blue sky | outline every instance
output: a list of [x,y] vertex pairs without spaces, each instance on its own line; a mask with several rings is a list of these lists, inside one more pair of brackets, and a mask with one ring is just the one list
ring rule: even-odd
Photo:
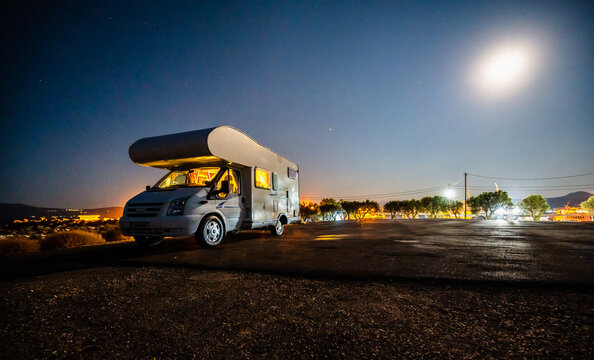
[[[493,176],[531,178],[594,172],[593,80],[594,6],[587,2],[469,2],[336,2],[310,3],[300,2],[153,2],[131,2],[96,5],[74,2],[50,5],[18,4],[2,12],[5,51],[0,149],[5,181],[0,190],[0,201],[57,207],[86,207],[117,206],[162,176],[162,170],[140,167],[129,160],[127,149],[138,138],[231,124],[300,165],[302,196],[316,201],[321,196],[347,196],[386,193],[448,185],[461,181],[463,172]],[[538,50],[538,62],[529,81],[511,95],[495,99],[484,95],[469,81],[471,70],[483,53],[498,43],[520,39]],[[530,194],[514,187],[552,185],[540,192],[548,196],[568,193],[553,186],[572,184],[594,185],[594,176],[546,182],[498,181],[498,186],[516,198]],[[471,184],[494,187],[493,180],[473,178]],[[439,194],[437,190],[413,196]],[[593,185],[581,190],[594,191]]]

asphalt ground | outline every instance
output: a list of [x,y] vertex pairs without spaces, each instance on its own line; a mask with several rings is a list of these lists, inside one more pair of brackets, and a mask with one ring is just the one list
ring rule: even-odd
[[212,250],[199,249],[192,239],[172,239],[155,248],[141,249],[130,243],[50,252],[0,261],[1,276],[0,353],[1,358],[430,358],[502,358],[513,357],[546,358],[593,358],[594,293],[593,288],[594,223],[533,223],[485,221],[402,220],[289,225],[281,239],[255,230],[226,238],[222,245]]
[[457,281],[481,281],[587,287],[594,285],[594,223],[546,223],[494,221],[414,220],[379,220],[359,222],[354,221],[288,225],[282,237],[275,237],[264,231],[244,231],[234,236],[228,235],[220,246],[208,250],[200,249],[192,238],[166,240],[159,246],[147,249],[138,248],[133,242],[102,246],[54,251],[1,262],[2,278],[9,279],[57,271],[107,265],[153,266],[252,272],[326,279],[357,279],[361,280],[398,279]]

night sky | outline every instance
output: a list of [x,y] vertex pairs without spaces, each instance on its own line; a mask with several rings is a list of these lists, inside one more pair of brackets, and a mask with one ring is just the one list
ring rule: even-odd
[[[594,172],[594,6],[592,2],[561,1],[351,2],[182,2],[116,2],[100,5],[86,1],[37,5],[24,1],[2,8],[2,81],[0,151],[3,178],[0,201],[51,207],[85,207],[122,206],[127,199],[157,181],[165,171],[138,166],[127,157],[130,144],[143,137],[227,125],[234,126],[300,165],[302,199],[319,201],[322,196],[349,197],[463,184],[463,173],[516,178],[550,177]],[[480,59],[493,48],[509,42],[526,44],[533,51],[529,77],[518,87],[495,96],[480,89],[472,75]],[[594,191],[594,176],[548,181],[494,180],[515,199],[533,193],[558,196],[573,191],[562,187],[577,184],[576,190]],[[441,190],[430,190],[409,195],[371,198],[378,201],[441,194]],[[470,185],[494,188],[493,179],[469,177]],[[531,186],[542,187],[542,192],[524,189]],[[463,190],[457,189],[456,198],[463,198]]]

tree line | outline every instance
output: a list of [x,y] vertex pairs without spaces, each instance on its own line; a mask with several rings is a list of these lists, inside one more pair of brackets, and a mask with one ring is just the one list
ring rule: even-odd
[[348,220],[353,219],[361,220],[362,219],[369,214],[374,215],[380,211],[380,205],[375,201],[368,200],[362,201],[351,201],[341,200],[337,201],[332,198],[324,198],[319,204],[312,202],[302,202],[300,205],[300,210],[301,216],[304,221],[308,219],[314,221],[318,220],[325,221],[336,220],[337,216],[341,215]]
[[448,199],[442,196],[429,196],[418,200],[414,199],[408,200],[396,200],[387,202],[384,206],[384,212],[391,214],[394,219],[396,213],[400,213],[404,217],[409,219],[414,218],[421,212],[427,212],[431,218],[436,218],[439,213],[448,212],[446,213],[452,212],[456,218],[463,206],[463,202]]
[[[495,192],[485,192],[477,196],[468,198],[467,204],[470,208],[472,214],[477,214],[484,211],[486,219],[492,219],[495,212],[499,209],[509,210],[513,207],[513,203],[507,192],[499,190]],[[518,205],[525,215],[529,215],[536,221],[538,221],[544,212],[548,210],[550,207],[545,198],[541,195],[530,195],[519,202]]]
[[[380,212],[380,205],[375,201],[368,200],[362,201],[356,201],[336,200],[332,198],[324,198],[319,204],[312,202],[304,202],[300,204],[301,217],[304,221],[308,220],[334,221],[340,215],[347,220],[354,219],[360,220],[369,214],[374,215]],[[428,196],[420,199],[400,200],[388,201],[383,207],[383,212],[391,214],[393,219],[399,213],[404,218],[411,219],[416,217],[420,213],[427,213],[432,219],[443,213],[452,214],[457,218],[462,214],[464,204],[460,201],[448,199],[442,196]],[[487,219],[492,219],[496,210],[502,208],[508,210],[514,206],[507,192],[499,190],[494,192],[486,192],[468,199],[467,205],[472,214],[484,213]],[[549,205],[541,195],[530,195],[517,204],[527,215],[533,216],[534,220],[539,220],[543,213],[549,209]]]

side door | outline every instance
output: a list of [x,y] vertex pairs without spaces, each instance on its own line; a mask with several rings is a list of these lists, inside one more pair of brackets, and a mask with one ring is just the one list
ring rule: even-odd
[[289,191],[285,188],[286,184],[279,184],[280,179],[279,178],[279,174],[273,171],[272,176],[272,189],[276,195],[275,205],[273,209],[275,213],[274,215],[277,216],[281,213],[289,214]]
[[239,230],[243,218],[244,206],[242,199],[242,190],[241,175],[239,171],[234,169],[227,169],[224,174],[220,177],[216,185],[215,189],[220,190],[225,180],[229,185],[229,193],[218,193],[217,195],[216,208],[222,212],[227,220],[226,227],[226,231]]

